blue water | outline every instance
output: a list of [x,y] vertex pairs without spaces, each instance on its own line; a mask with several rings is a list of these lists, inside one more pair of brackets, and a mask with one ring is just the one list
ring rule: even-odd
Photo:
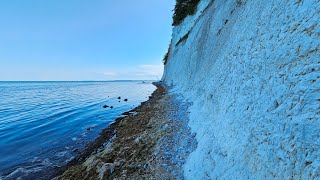
[[[35,174],[53,167],[64,165],[76,155],[76,149],[82,149],[89,142],[95,139],[101,130],[106,127],[124,112],[129,110],[137,106],[143,101],[147,100],[149,95],[156,89],[150,82],[144,83],[140,81],[123,81],[119,82],[0,82],[0,178],[7,178],[28,177],[31,173]],[[104,105],[113,105],[113,109],[101,107]],[[124,98],[128,98],[127,102],[123,101]],[[119,103],[118,96],[122,98]]]

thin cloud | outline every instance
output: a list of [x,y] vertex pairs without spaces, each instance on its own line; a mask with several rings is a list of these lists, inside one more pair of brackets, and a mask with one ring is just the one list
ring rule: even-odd
[[117,73],[113,72],[104,72],[103,75],[108,76],[117,76]]
[[163,72],[163,66],[162,64],[154,65],[146,64],[142,64],[144,65],[139,65],[132,68],[126,69],[117,70],[111,71],[105,71],[103,74],[107,80],[157,80],[161,79]]
[[159,65],[142,65],[138,66],[136,73],[136,75],[145,76],[156,76],[161,77],[163,73],[163,65],[161,64]]

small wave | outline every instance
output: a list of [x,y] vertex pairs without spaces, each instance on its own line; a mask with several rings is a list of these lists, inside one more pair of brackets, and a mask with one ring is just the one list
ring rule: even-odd
[[43,171],[44,168],[52,166],[52,164],[48,158],[47,158],[43,160],[39,160],[36,158],[35,158],[32,163],[31,165],[26,165],[26,163],[23,167],[19,167],[15,169],[11,172],[10,172],[6,175],[0,177],[0,178],[5,179],[22,179],[28,176],[33,173],[33,174],[39,172]]
[[[145,96],[149,95],[148,90],[155,90],[154,86],[139,85],[137,82],[97,82],[93,83],[81,82],[26,82],[2,83],[0,82],[0,86],[4,87],[0,95],[0,109],[1,113],[0,118],[0,179],[16,179],[20,177],[24,179],[32,177],[39,177],[53,166],[62,166],[66,161],[70,161],[76,153],[75,150],[80,149],[88,142],[93,141],[102,128],[106,126],[121,114],[131,109],[131,105],[136,106],[141,102],[145,100]],[[116,97],[119,96],[125,97],[131,100],[128,103],[117,103]],[[117,107],[112,110],[102,108],[102,105],[116,103]]]

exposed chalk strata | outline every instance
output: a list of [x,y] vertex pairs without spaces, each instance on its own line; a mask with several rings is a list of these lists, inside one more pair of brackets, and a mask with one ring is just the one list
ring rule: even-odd
[[[189,124],[193,132],[197,132],[198,147],[190,156],[184,169],[184,173],[187,179],[286,179],[319,179],[320,175],[320,6],[320,0],[216,0],[212,3],[208,0],[202,0],[195,16],[190,16],[179,26],[174,28],[169,59],[166,65],[163,80],[175,86],[175,91],[182,93],[192,104]],[[188,37],[183,43],[175,44],[189,31]]]

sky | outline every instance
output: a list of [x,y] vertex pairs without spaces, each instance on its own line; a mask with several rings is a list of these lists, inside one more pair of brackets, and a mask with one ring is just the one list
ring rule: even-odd
[[150,80],[161,79],[163,70],[162,59],[168,48],[171,37],[172,27],[172,16],[175,0],[57,0],[0,0],[0,81],[22,81],[97,80]]

